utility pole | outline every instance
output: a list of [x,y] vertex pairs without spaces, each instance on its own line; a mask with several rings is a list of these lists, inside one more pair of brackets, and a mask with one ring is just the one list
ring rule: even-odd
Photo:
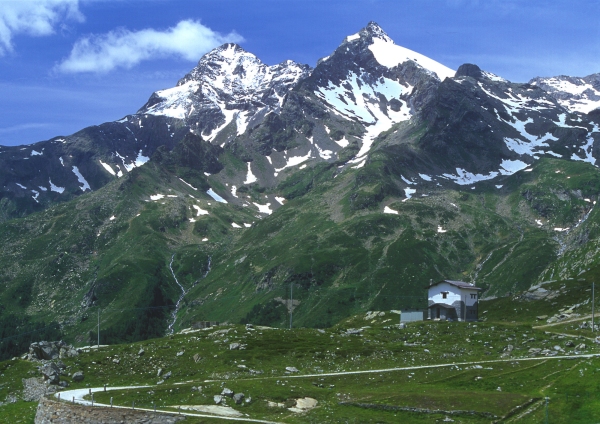
[[293,283],[291,283],[290,286],[290,329],[292,328],[293,316]]
[[99,318],[100,310],[98,307],[97,316],[97,350],[99,350],[100,336],[100,322]]
[[594,306],[595,300],[595,284],[593,281],[592,286],[592,332],[596,331],[595,330],[594,323],[594,314],[595,310]]

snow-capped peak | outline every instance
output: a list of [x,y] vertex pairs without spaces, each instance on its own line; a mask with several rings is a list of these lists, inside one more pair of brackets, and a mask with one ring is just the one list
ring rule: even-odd
[[565,108],[573,112],[589,113],[591,111],[600,107],[600,74],[593,74],[582,78],[578,77],[560,76],[547,78],[539,77],[531,80],[530,84],[539,86],[546,91],[558,101]]
[[357,40],[361,38],[367,38],[374,39],[378,38],[387,42],[393,42],[383,29],[375,22],[371,21],[366,27],[362,29],[357,33],[349,36],[345,38],[344,42],[351,42]]
[[[281,107],[285,94],[301,79],[310,73],[310,67],[289,60],[273,66],[266,65],[255,56],[236,44],[227,43],[204,55],[194,69],[178,82],[176,87],[156,92],[139,113],[168,116],[185,120],[196,127],[206,139],[213,140],[217,134],[234,120],[237,128],[237,134],[243,133],[252,117],[260,110],[267,112]],[[222,113],[214,114],[217,109]]]
[[351,43],[363,40],[370,42],[368,48],[372,53],[379,64],[387,67],[392,68],[408,61],[412,61],[441,80],[455,75],[455,71],[438,62],[412,50],[396,45],[393,41],[377,23],[371,21],[368,25],[357,33],[349,36],[344,39],[344,43]]

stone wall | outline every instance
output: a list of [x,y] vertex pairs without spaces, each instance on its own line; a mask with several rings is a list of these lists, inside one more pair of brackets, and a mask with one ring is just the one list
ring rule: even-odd
[[42,397],[39,403],[35,419],[35,424],[53,424],[57,423],[64,424],[78,423],[93,424],[110,424],[114,423],[141,424],[171,424],[185,419],[185,416],[181,416],[161,413],[156,413],[130,409],[118,408],[85,406],[57,400],[47,397]]

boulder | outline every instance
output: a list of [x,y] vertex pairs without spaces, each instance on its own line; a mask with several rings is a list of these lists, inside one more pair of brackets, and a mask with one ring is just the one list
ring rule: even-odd
[[84,377],[84,373],[81,371],[77,371],[79,372],[75,372],[72,377],[72,380],[76,382],[80,382],[83,381]]
[[246,396],[242,393],[235,393],[237,394],[233,395],[233,399],[236,404],[241,404],[243,401],[245,397]]
[[300,371],[295,367],[286,367],[285,370],[291,373],[296,373]]
[[217,405],[221,403],[223,399],[224,398],[220,395],[214,395],[213,399],[214,399],[215,404],[217,404]]
[[143,348],[139,348],[141,349],[138,352],[138,356],[142,356],[146,353],[145,352]]
[[232,350],[236,350],[240,349],[240,343],[232,343],[229,345],[229,349]]
[[161,377],[165,380],[169,379],[172,375],[172,372],[170,371],[166,373]]
[[43,365],[40,369],[45,380],[47,384],[58,384],[60,380],[60,370],[55,363],[50,362]]
[[315,398],[306,397],[304,398],[296,399],[296,403],[295,407],[288,408],[288,411],[289,410],[296,413],[300,413],[305,412],[314,408],[317,406],[318,402]]
[[222,396],[232,397],[234,396],[234,392],[230,389],[228,388],[224,388],[221,393]]
[[199,354],[194,354],[193,359],[195,363],[199,362],[202,358]]
[[59,358],[60,347],[65,343],[61,341],[57,342],[41,341],[30,344],[28,358],[30,360],[50,360]]

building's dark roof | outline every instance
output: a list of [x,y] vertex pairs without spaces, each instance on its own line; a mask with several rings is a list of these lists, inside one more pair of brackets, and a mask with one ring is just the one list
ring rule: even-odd
[[477,287],[473,284],[460,281],[448,280],[441,280],[441,281],[431,284],[426,288],[429,288],[442,283],[447,283],[459,288],[472,289],[477,290],[481,290],[483,289]]
[[450,304],[440,303],[435,303],[431,305],[430,304],[428,308],[437,307],[442,307],[448,309],[455,309],[455,306],[449,305]]

